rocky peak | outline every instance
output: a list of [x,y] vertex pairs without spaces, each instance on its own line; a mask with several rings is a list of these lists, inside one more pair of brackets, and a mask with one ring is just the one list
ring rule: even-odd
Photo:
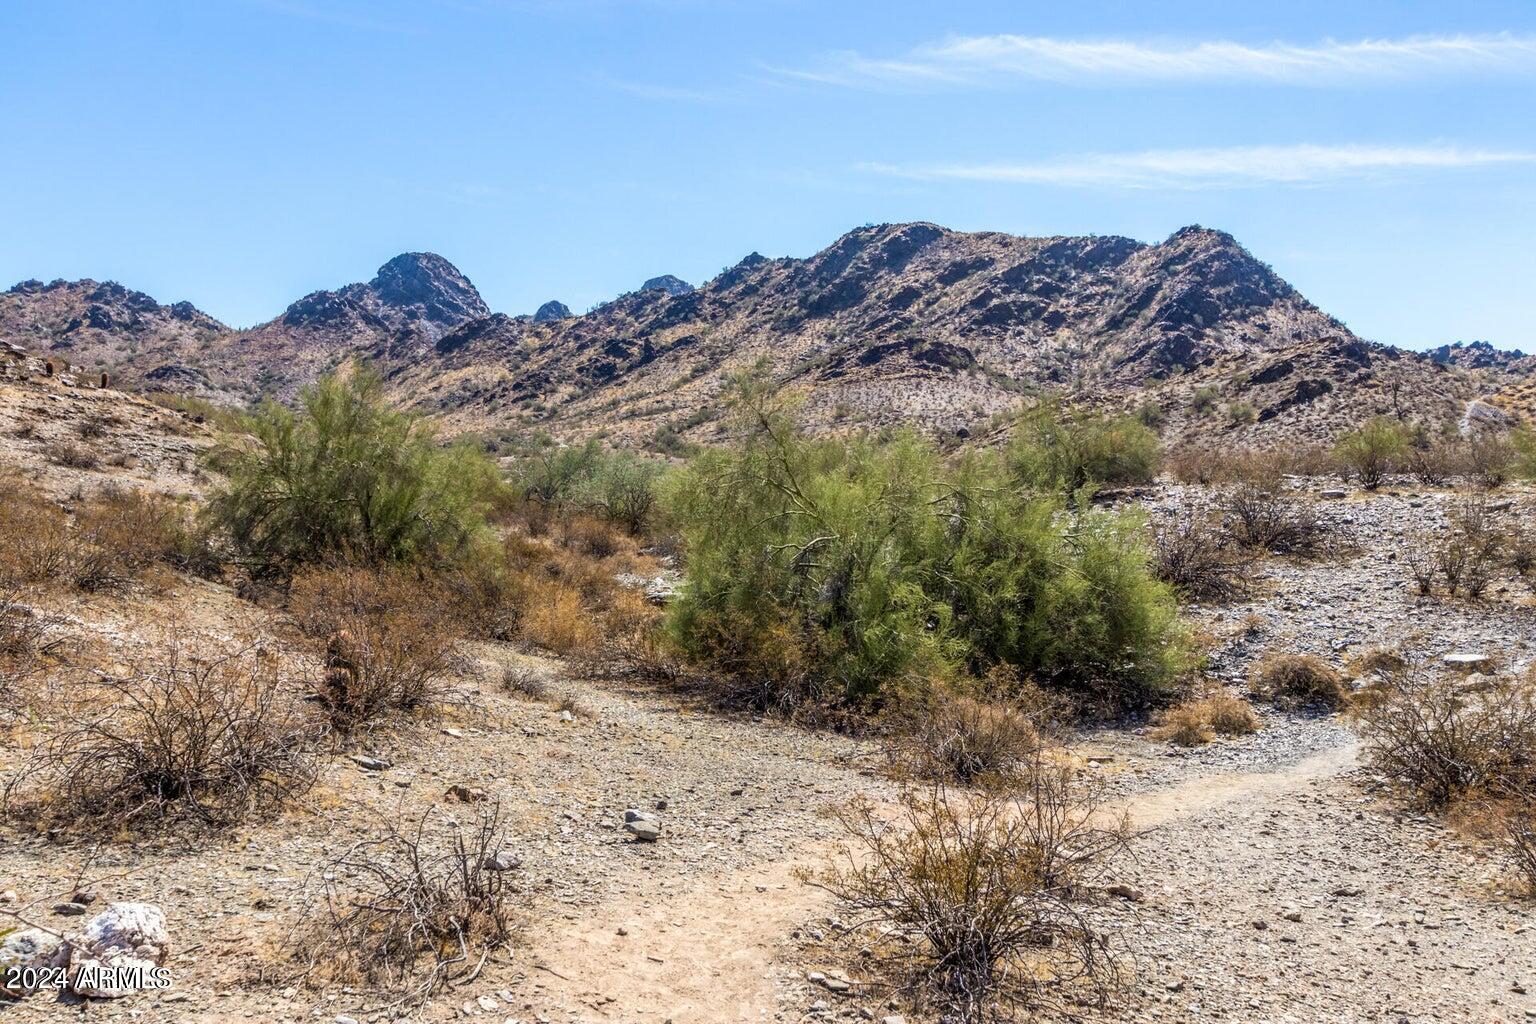
[[671,296],[678,296],[690,293],[694,290],[692,285],[673,275],[668,274],[649,279],[640,287],[642,292],[654,290],[660,290]]
[[368,286],[383,305],[418,313],[418,317],[443,327],[452,327],[469,320],[488,315],[490,311],[471,282],[446,259],[431,253],[406,253],[393,258],[381,267]]
[[534,323],[545,323],[569,318],[572,314],[568,306],[557,300],[552,300],[543,304],[538,308],[533,317]]

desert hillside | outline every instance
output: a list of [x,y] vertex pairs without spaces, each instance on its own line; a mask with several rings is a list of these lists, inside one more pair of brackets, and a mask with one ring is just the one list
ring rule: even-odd
[[[966,233],[917,222],[857,228],[809,258],[768,259],[754,253],[697,288],[666,274],[581,316],[552,301],[531,317],[491,313],[469,279],[441,256],[414,252],[391,259],[371,281],[304,296],[267,324],[233,331],[183,302],[169,307],[112,283],[24,281],[0,297],[0,338],[131,386],[242,405],[263,394],[290,400],[300,386],[349,359],[364,358],[386,374],[392,394],[457,430],[493,434],[532,425],[569,438],[601,434],[620,446],[666,449],[717,435],[728,380],[762,362],[777,385],[804,394],[810,424],[826,432],[909,424],[931,433],[970,436],[1030,398],[1053,394],[1090,406],[1124,407],[1148,400],[1163,406],[1180,434],[1203,440],[1239,435],[1265,445],[1290,440],[1322,441],[1407,397],[1429,419],[1455,421],[1471,398],[1496,398],[1528,377],[1530,360],[1500,358],[1474,346],[1421,355],[1364,342],[1308,301],[1224,232],[1189,226],[1156,245],[1113,236],[1027,238],[994,232]],[[1227,415],[1208,416],[1210,401],[1190,399],[1215,387]]]

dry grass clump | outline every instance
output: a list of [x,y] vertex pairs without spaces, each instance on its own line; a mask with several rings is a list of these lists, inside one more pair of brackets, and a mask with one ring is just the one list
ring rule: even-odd
[[1153,738],[1180,746],[1198,746],[1212,741],[1218,736],[1250,735],[1261,727],[1260,719],[1248,702],[1219,687],[1213,687],[1205,694],[1170,708],[1160,716],[1158,725],[1152,732]]
[[859,923],[848,935],[868,944],[877,965],[901,995],[946,1021],[979,1023],[1104,1003],[1126,979],[1127,943],[1097,918],[1093,893],[1131,838],[1127,822],[1106,812],[1102,789],[1085,780],[1058,751],[1040,747],[1015,787],[988,787],[960,795],[940,785],[904,791],[893,819],[865,799],[856,800],[841,816],[851,838],[845,852],[818,881],[847,905],[847,915]]
[[418,1006],[440,989],[476,976],[492,953],[509,947],[514,936],[513,889],[506,876],[512,866],[504,850],[506,836],[499,805],[494,805],[470,825],[433,823],[431,810],[406,830],[391,823],[380,836],[359,841],[323,865],[324,885],[310,916],[314,926],[300,937],[294,954],[308,965],[305,977],[314,985],[335,982],[362,985],[396,1000],[396,1005]]
[[160,563],[187,570],[210,571],[214,563],[204,543],[190,528],[183,508],[167,497],[128,490],[108,489],[80,503],[72,521],[65,510],[47,499],[26,483],[13,478],[0,482],[0,583],[19,585],[66,586],[90,592],[123,587],[142,580]]
[[550,700],[551,691],[548,680],[544,674],[531,666],[523,665],[508,665],[503,668],[501,684],[504,690],[528,700],[543,703]]
[[1328,451],[1314,447],[1293,447],[1264,451],[1249,449],[1220,449],[1191,445],[1174,449],[1164,457],[1163,468],[1177,481],[1188,484],[1215,485],[1247,484],[1266,490],[1279,490],[1286,475],[1310,476],[1331,475],[1337,466]]
[[1153,534],[1154,567],[1158,578],[1171,585],[1184,600],[1221,603],[1239,599],[1248,592],[1251,558],[1228,535],[1197,516],[1192,515],[1173,523],[1155,528]]
[[1265,700],[1282,709],[1325,708],[1338,709],[1349,703],[1349,695],[1341,675],[1324,661],[1312,655],[1279,653],[1269,655],[1254,668],[1249,681],[1250,690],[1257,698]]
[[1037,762],[1055,719],[1060,718],[1060,706],[1037,687],[1027,684],[1008,688],[1002,695],[987,697],[941,691],[925,702],[920,710],[900,716],[887,754],[899,776],[965,785],[1006,782]]
[[594,647],[599,636],[597,622],[584,606],[580,592],[559,581],[548,581],[533,585],[527,595],[521,622],[521,636],[529,642],[557,654],[569,654]]
[[1406,669],[1409,663],[1406,657],[1398,651],[1389,648],[1377,646],[1351,658],[1347,667],[1351,676],[1357,679],[1370,677],[1387,678]]
[[325,644],[325,673],[316,692],[334,728],[346,731],[397,713],[424,713],[436,710],[451,698],[450,679],[456,665],[456,642],[461,634],[455,623],[454,604],[441,587],[407,569],[336,566],[304,571],[294,578],[289,595],[289,610],[303,632]]
[[5,790],[5,813],[36,819],[40,824],[106,834],[167,822],[217,827],[237,823],[253,813],[269,812],[313,785],[316,769],[310,750],[314,729],[283,679],[277,659],[262,647],[245,647],[200,657],[174,639],[149,662],[128,669],[125,674],[80,681],[60,708],[46,740],[32,752]]
[[604,559],[612,556],[625,548],[624,535],[611,524],[595,517],[577,514],[560,521],[559,542],[562,547],[573,550],[589,558]]
[[1228,492],[1222,501],[1223,527],[1236,543],[1247,549],[1306,558],[1322,557],[1334,546],[1335,530],[1319,517],[1311,504],[1284,496],[1277,490],[1244,484]]

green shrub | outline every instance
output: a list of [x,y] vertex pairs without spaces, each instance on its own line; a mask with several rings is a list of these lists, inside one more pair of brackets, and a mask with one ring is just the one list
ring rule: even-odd
[[1102,512],[1067,515],[1058,497],[1037,497],[1011,486],[998,457],[979,453],[948,467],[932,444],[906,432],[883,443],[861,436],[833,441],[804,437],[788,410],[774,404],[754,381],[743,384],[735,446],[706,452],[673,478],[667,490],[667,509],[685,537],[689,585],[669,610],[668,630],[685,655],[758,682],[769,700],[878,701],[905,684],[1006,663],[1042,680],[1070,686],[1142,691],[1160,688],[1184,665],[1184,654],[1170,591],[1151,577],[1140,520]]
[[329,375],[303,391],[296,411],[268,402],[249,418],[252,440],[231,443],[218,456],[227,470],[227,482],[208,503],[212,521],[226,530],[239,551],[270,569],[339,555],[376,563],[417,558],[448,559],[461,554],[485,531],[485,508],[501,484],[494,464],[470,445],[440,446],[427,425],[414,416],[390,409],[382,399],[380,378],[363,368],[348,376]]
[[1192,411],[1201,414],[1209,413],[1215,406],[1220,394],[1219,388],[1214,385],[1206,385],[1194,390],[1190,400],[1190,407]]
[[535,438],[515,464],[513,474],[515,485],[527,499],[554,510],[594,514],[639,536],[650,526],[657,504],[657,483],[665,468],[658,462],[624,452],[606,453],[595,439],[580,445],[561,445],[546,436]]
[[1337,441],[1334,450],[1335,455],[1364,488],[1371,490],[1378,488],[1396,461],[1402,457],[1409,447],[1410,433],[1402,423],[1390,417],[1378,416],[1368,421],[1357,430],[1343,434]]
[[1074,493],[1088,484],[1119,486],[1150,483],[1157,473],[1161,447],[1155,433],[1134,416],[1108,417],[1082,412],[1066,412],[1057,403],[1043,402],[1026,410],[1019,418],[1005,457],[1010,471],[1021,484],[1041,490]]
[[657,463],[628,453],[616,453],[601,460],[582,496],[582,506],[600,514],[605,519],[637,536],[642,534],[652,525],[658,498],[658,483],[664,468]]

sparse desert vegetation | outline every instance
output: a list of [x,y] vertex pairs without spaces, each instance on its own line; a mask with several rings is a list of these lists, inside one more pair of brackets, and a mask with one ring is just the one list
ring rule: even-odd
[[[248,943],[238,954],[171,960],[195,994],[189,1020],[222,1005],[278,1005],[288,1014],[391,1006],[427,1018],[590,1006],[595,986],[622,1005],[708,1012],[723,987],[758,1006],[914,1020],[1182,1019],[1185,986],[1209,968],[1208,930],[1237,887],[1257,907],[1276,898],[1271,829],[1212,826],[1234,813],[1312,821],[1285,849],[1292,860],[1325,839],[1320,817],[1363,796],[1346,775],[1354,729],[1364,765],[1387,784],[1326,836],[1367,828],[1377,876],[1450,862],[1399,831],[1399,806],[1426,809],[1486,864],[1495,900],[1475,909],[1459,893],[1454,911],[1487,925],[1531,893],[1528,685],[1519,646],[1470,657],[1477,671],[1419,673],[1443,652],[1397,653],[1411,611],[1435,629],[1493,639],[1527,630],[1523,484],[1487,486],[1464,462],[1424,493],[1409,450],[1366,498],[1339,498],[1327,454],[1196,451],[1163,453],[1152,429],[1168,420],[1031,406],[1010,444],[948,450],[912,432],[855,433],[828,442],[759,378],[745,377],[719,407],[729,436],[672,465],[597,445],[503,434],[493,446],[451,442],[419,417],[390,407],[377,378],[345,369],[293,403],[224,418],[185,466],[149,457],[112,473],[175,472],[185,489],[61,467],[35,437],[17,437],[31,460],[0,482],[0,746],[5,876],[19,879],[1,921],[110,889],[114,898],[153,899],[194,942],[220,943],[219,908],[232,906]],[[115,445],[136,428],[133,408],[62,433]],[[154,850],[120,878],[76,853]],[[1274,908],[1303,953],[1325,923]],[[690,968],[733,948],[746,972]],[[1432,601],[1419,601],[1417,548],[1429,553]],[[1245,1014],[1268,991],[1209,997]],[[221,866],[241,859],[249,892],[230,891]],[[1235,883],[1217,863],[1247,857],[1249,878]],[[626,949],[666,975],[638,982]]]

